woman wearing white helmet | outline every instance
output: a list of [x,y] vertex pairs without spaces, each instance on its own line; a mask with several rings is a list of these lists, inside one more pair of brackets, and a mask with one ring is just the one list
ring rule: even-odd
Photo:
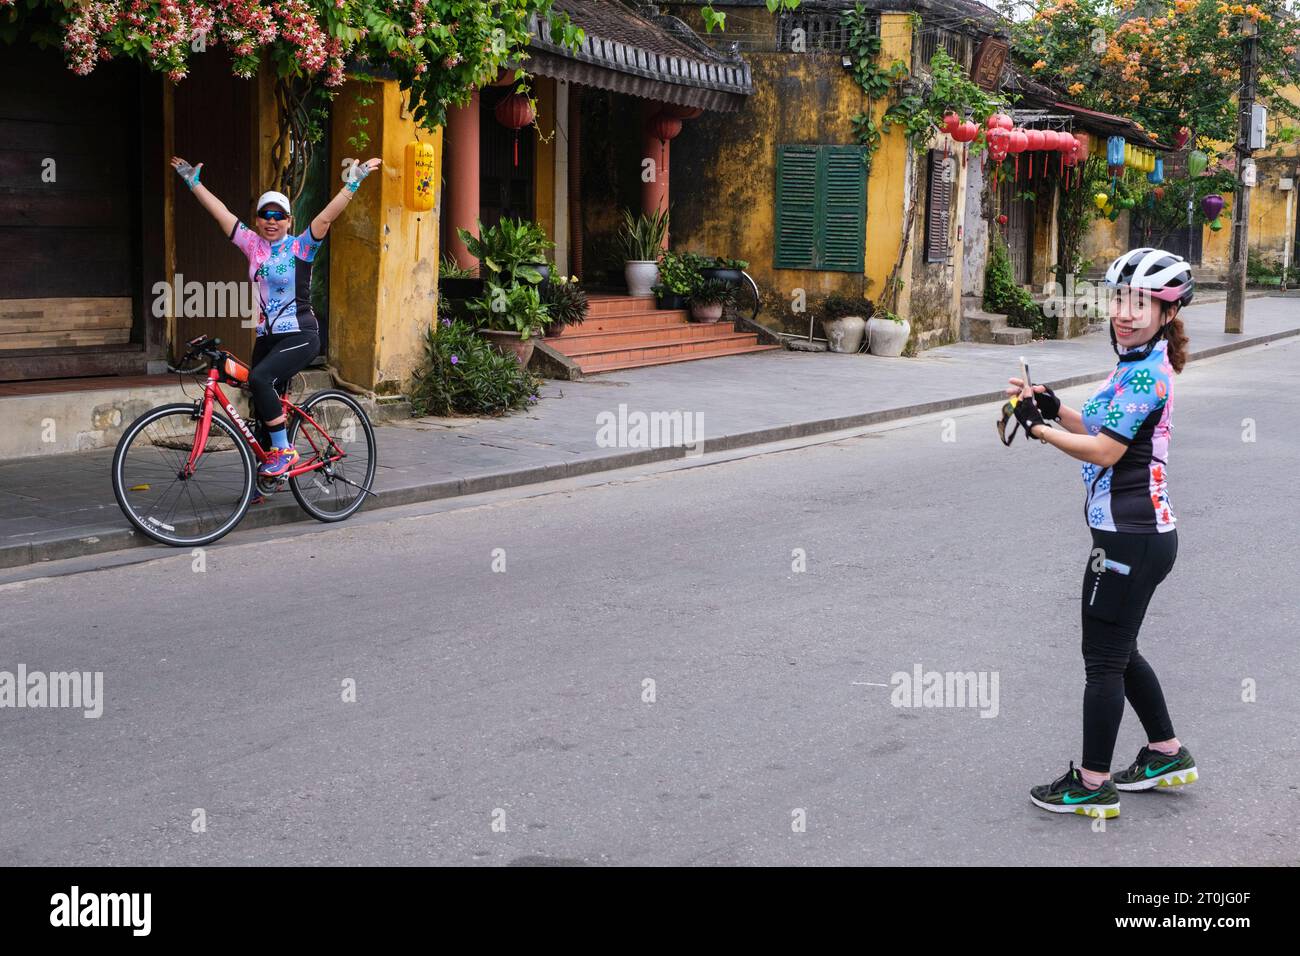
[[[1093,544],[1085,570],[1081,600],[1085,671],[1082,766],[1030,791],[1032,803],[1048,811],[1113,817],[1119,815],[1119,790],[1132,791],[1192,783],[1198,774],[1190,752],[1177,740],[1156,673],[1137,649],[1137,638],[1150,598],[1175,564],[1178,538],[1167,489],[1167,465],[1171,426],[1173,377],[1185,366],[1188,338],[1178,312],[1193,299],[1194,283],[1190,265],[1180,257],[1158,249],[1138,248],[1118,257],[1107,270],[1105,283],[1110,289],[1110,336],[1120,361],[1100,390],[1078,410],[1062,405],[1050,388],[1035,385],[1031,394],[1020,379],[1011,378],[1007,394],[1021,396],[1014,410],[1028,437],[1038,438],[1083,462],[1082,474],[1086,490],[1085,514]],[[1111,760],[1127,697],[1142,722],[1148,740],[1132,765],[1111,777]],[[1051,428],[1044,419],[1059,421],[1062,428]]]
[[293,376],[309,364],[319,351],[319,326],[311,307],[310,289],[312,263],[334,220],[340,216],[364,178],[382,163],[377,157],[351,166],[345,185],[300,234],[292,235],[292,211],[288,197],[277,191],[265,191],[256,204],[255,230],[247,228],[218,198],[199,182],[203,163],[193,166],[175,156],[170,162],[204,208],[214,217],[221,229],[249,260],[249,276],[259,292],[260,310],[249,381],[257,416],[265,427],[270,441],[267,460],[257,471],[260,477],[273,478],[286,474],[298,460],[299,454],[289,443],[280,399]]

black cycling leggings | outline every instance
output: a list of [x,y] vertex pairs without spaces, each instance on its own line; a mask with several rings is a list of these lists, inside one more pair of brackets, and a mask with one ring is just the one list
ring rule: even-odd
[[1084,576],[1082,595],[1082,647],[1085,665],[1083,768],[1108,774],[1127,696],[1146,732],[1148,742],[1172,739],[1175,735],[1157,675],[1137,649],[1137,636],[1153,593],[1174,566],[1177,552],[1177,532],[1139,534],[1092,530],[1093,547]]
[[263,424],[282,415],[281,397],[286,391],[294,374],[304,369],[319,352],[319,335],[313,331],[300,332],[286,334],[258,336],[254,347],[249,382],[257,417]]

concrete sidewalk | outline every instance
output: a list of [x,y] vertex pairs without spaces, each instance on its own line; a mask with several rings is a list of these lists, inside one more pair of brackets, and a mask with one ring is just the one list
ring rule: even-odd
[[[676,411],[701,416],[705,452],[729,450],[1000,400],[1006,378],[1017,371],[1019,355],[1027,356],[1035,380],[1061,388],[1102,379],[1115,364],[1107,335],[1093,334],[1076,340],[1039,342],[1018,348],[964,343],[930,350],[913,359],[884,359],[871,356],[781,352],[720,358],[611,373],[579,382],[546,382],[538,404],[526,412],[498,419],[419,419],[377,428],[379,463],[372,509],[566,478],[684,456],[683,447],[601,447],[598,442],[600,416]],[[159,546],[133,531],[115,503],[109,476],[112,448],[0,463],[0,568],[143,545]],[[1185,312],[1194,360],[1300,333],[1300,309],[1290,298],[1250,298],[1244,335],[1223,334],[1223,303],[1196,304]],[[248,511],[243,528],[308,519],[288,494]]]

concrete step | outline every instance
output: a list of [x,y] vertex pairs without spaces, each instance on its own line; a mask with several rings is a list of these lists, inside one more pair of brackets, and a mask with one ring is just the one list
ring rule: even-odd
[[1012,345],[1023,345],[1032,342],[1032,331],[1028,329],[1012,327],[1007,327],[993,331],[993,344]]
[[[738,345],[712,343],[692,351],[674,354],[650,354],[650,350],[632,350],[643,353],[636,357],[620,360],[616,356],[623,353],[614,353],[597,364],[582,364],[584,373],[589,374],[632,368],[689,361],[724,356],[778,350],[782,350],[783,346],[760,344]],[[751,341],[756,343],[756,336],[750,336]]]
[[[574,355],[618,348],[659,344],[711,337],[717,334],[719,324],[697,323],[679,323],[670,325],[627,326],[605,331],[579,332],[568,330],[561,337],[548,339],[548,344],[565,355]],[[727,323],[725,328],[730,329],[731,325]]]
[[616,313],[597,315],[589,314],[585,321],[579,325],[566,327],[559,339],[593,332],[623,330],[651,326],[670,326],[687,324],[689,314],[684,310],[660,310],[651,308]]
[[653,296],[637,297],[622,295],[611,295],[595,294],[588,297],[589,304],[588,321],[593,317],[641,311],[655,311],[656,301]]
[[993,343],[995,339],[995,333],[1006,328],[1008,320],[1006,315],[987,312],[981,309],[967,307],[964,312],[962,322],[963,340],[984,343]]

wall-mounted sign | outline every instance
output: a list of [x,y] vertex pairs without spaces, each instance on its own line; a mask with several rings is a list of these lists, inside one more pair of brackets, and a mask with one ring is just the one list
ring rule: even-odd
[[1008,54],[1008,47],[1006,41],[993,37],[985,37],[980,43],[973,60],[971,72],[972,79],[980,88],[994,92],[1000,88]]

